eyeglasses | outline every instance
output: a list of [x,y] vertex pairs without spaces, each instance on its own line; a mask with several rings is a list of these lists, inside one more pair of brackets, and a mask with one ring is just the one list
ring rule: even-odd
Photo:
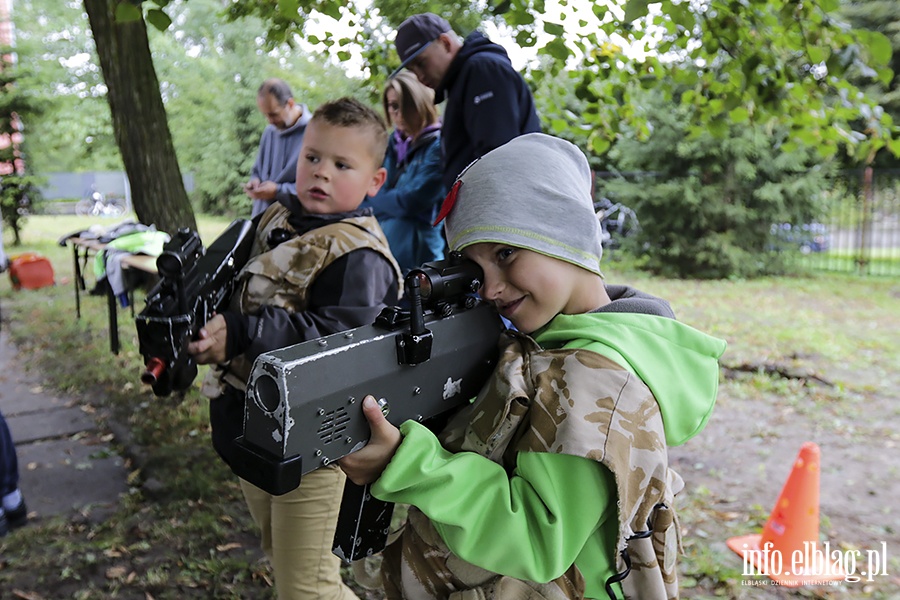
[[387,107],[389,112],[396,112],[400,110],[400,106],[399,103],[395,102],[388,102]]

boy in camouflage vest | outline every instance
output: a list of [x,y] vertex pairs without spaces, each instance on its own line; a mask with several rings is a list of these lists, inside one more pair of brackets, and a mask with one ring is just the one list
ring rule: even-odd
[[362,404],[373,434],[367,447],[341,460],[342,469],[357,483],[374,482],[371,493],[379,499],[412,505],[402,535],[384,551],[382,574],[388,598],[510,599],[631,598],[649,600],[678,598],[675,558],[680,546],[673,500],[684,483],[668,466],[666,446],[681,444],[704,428],[716,399],[719,357],[726,344],[677,321],[666,302],[624,286],[605,285],[600,269],[601,239],[591,197],[591,173],[584,155],[569,142],[542,134],[526,134],[483,156],[461,174],[442,207],[449,246],[477,263],[485,271],[480,294],[517,328],[502,337],[497,370],[471,405],[458,413],[438,437],[416,422],[407,421],[398,429],[385,420],[372,398]]
[[[229,310],[211,319],[200,333],[200,339],[188,347],[199,363],[213,364],[201,390],[209,399],[214,448],[228,464],[233,458],[233,440],[242,433],[246,384],[254,359],[261,353],[371,323],[385,306],[398,302],[401,274],[371,209],[358,209],[365,197],[376,193],[386,178],[381,166],[388,132],[377,113],[355,100],[345,98],[320,106],[308,125],[297,166],[297,196],[271,204],[258,221],[252,258],[238,275],[238,284]],[[338,558],[330,552],[345,476],[334,466],[305,476],[297,490],[275,497],[245,481],[240,482],[251,513],[262,534],[262,546],[273,567],[277,595],[280,600],[357,598],[341,581]]]

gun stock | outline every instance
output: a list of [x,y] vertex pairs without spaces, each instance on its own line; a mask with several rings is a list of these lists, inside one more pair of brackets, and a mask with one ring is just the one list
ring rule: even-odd
[[201,327],[216,313],[226,308],[234,289],[236,275],[249,259],[253,242],[254,226],[250,220],[235,220],[207,249],[203,249],[198,233],[185,229],[179,230],[166,245],[156,264],[161,279],[148,295],[145,308],[136,316],[139,350],[146,363],[140,381],[151,386],[156,396],[165,396],[174,391],[182,391],[190,386],[197,374],[197,365],[186,350],[187,343],[195,338]]
[[[302,476],[364,447],[371,433],[360,405],[366,394],[384,400],[387,419],[396,426],[409,419],[425,423],[463,405],[475,397],[492,372],[497,360],[497,343],[504,326],[493,308],[471,296],[480,285],[481,271],[475,264],[454,254],[450,259],[424,265],[407,275],[407,290],[414,292],[410,312],[388,307],[374,324],[320,338],[258,356],[248,382],[243,436],[236,440],[239,458],[232,468],[245,480],[277,496],[297,488]],[[392,508],[372,498],[367,490],[347,482],[334,553],[350,561],[383,549]]]

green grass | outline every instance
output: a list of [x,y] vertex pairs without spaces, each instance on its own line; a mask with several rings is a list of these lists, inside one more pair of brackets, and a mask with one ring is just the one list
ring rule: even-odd
[[[0,568],[0,588],[11,589],[30,584],[46,598],[72,598],[121,597],[139,590],[156,598],[214,597],[218,598],[273,597],[266,568],[259,560],[258,540],[236,480],[213,451],[208,440],[208,407],[195,388],[178,397],[158,398],[138,381],[144,365],[137,350],[134,326],[127,309],[118,309],[121,350],[117,356],[109,351],[106,297],[82,296],[82,318],[75,319],[72,248],[58,246],[58,238],[105,221],[86,218],[41,216],[28,218],[21,247],[7,247],[9,255],[32,250],[46,255],[54,266],[57,285],[47,289],[13,292],[7,280],[0,284],[0,296],[11,337],[25,353],[37,359],[31,363],[47,379],[47,385],[79,398],[97,417],[127,424],[128,439],[116,441],[119,451],[130,458],[132,491],[113,519],[97,525],[51,524],[29,528],[29,536],[9,536],[0,545],[6,568]],[[201,218],[199,227],[203,241],[209,242],[229,223],[228,219]],[[148,479],[158,483],[150,487],[142,486]],[[91,274],[87,274],[88,289],[93,285]]]
[[[58,246],[59,237],[107,221],[76,217],[28,217],[21,247],[6,247],[9,255],[31,250],[45,254],[55,267],[57,286],[33,291],[13,292],[5,275],[0,285],[0,302],[11,336],[51,386],[77,397],[99,417],[126,424],[127,440],[116,439],[117,451],[141,457],[130,462],[132,491],[113,518],[103,523],[46,522],[0,541],[0,588],[40,592],[43,598],[150,597],[158,598],[273,598],[268,570],[259,560],[258,541],[235,479],[214,453],[209,442],[207,403],[194,388],[179,398],[158,399],[140,384],[141,360],[129,311],[118,310],[122,349],[117,356],[109,352],[105,298],[83,296],[81,320],[75,318],[71,247]],[[625,261],[609,261],[604,269],[608,282],[629,284],[669,300],[680,320],[729,341],[722,365],[751,369],[720,386],[729,402],[752,401],[760,395],[782,398],[801,414],[812,415],[823,409],[850,417],[875,390],[900,400],[900,340],[900,279],[812,273],[802,277],[727,281],[688,281],[659,279],[629,268]],[[688,597],[754,598],[740,584],[733,556],[701,536],[691,536],[681,566]],[[712,514],[702,493],[686,499],[681,518],[685,525],[715,520],[722,528],[745,532],[763,523],[768,507],[745,507],[740,517]],[[834,386],[813,389],[799,381],[774,377],[752,369],[753,365],[776,364],[829,379]],[[200,236],[208,244],[231,219],[199,217]],[[841,597],[889,597],[848,592]]]
[[[887,262],[900,262],[900,256],[895,248],[880,247],[882,248],[870,248],[867,253],[869,258],[875,260],[883,260]],[[823,254],[817,255],[813,254],[807,255],[810,259],[816,256],[821,256],[825,258],[837,258],[839,257],[855,259],[860,251],[856,248],[834,248]]]
[[900,252],[896,249],[880,249],[869,256],[861,264],[857,253],[850,251],[839,252],[833,251],[826,255],[811,255],[797,258],[797,263],[799,267],[811,270],[855,274],[861,274],[900,277]]

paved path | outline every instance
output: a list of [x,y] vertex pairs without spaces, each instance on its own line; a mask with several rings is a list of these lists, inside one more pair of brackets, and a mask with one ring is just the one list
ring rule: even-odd
[[71,518],[78,515],[96,522],[105,518],[117,508],[120,496],[128,491],[124,461],[110,446],[91,415],[85,412],[76,400],[60,396],[42,386],[39,373],[28,369],[10,341],[4,327],[0,323],[0,409],[6,418],[17,448],[21,489],[25,497],[31,519],[38,521],[57,516]]

